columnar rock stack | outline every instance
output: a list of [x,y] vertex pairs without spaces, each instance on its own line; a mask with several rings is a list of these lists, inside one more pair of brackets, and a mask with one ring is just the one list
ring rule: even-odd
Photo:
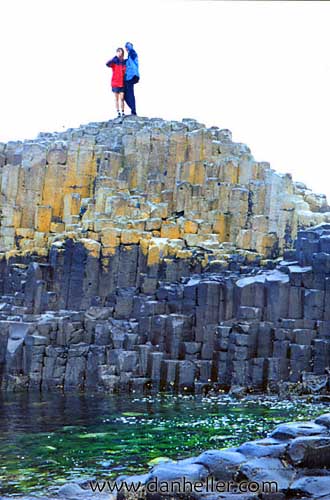
[[[280,390],[282,383],[302,383],[311,390],[328,390],[330,324],[328,282],[330,277],[329,214],[325,197],[315,195],[286,175],[277,174],[265,163],[256,162],[245,145],[233,143],[229,131],[205,127],[191,119],[181,123],[128,117],[123,121],[95,124],[58,134],[42,134],[35,142],[1,145],[2,211],[0,277],[0,381],[4,389],[97,389],[110,391],[155,389],[206,390],[211,387],[228,388],[239,385],[252,389]],[[296,246],[293,250],[293,242],[301,226]],[[323,225],[307,228],[320,221]]]
[[297,260],[280,261],[276,269],[268,270],[255,268],[245,277],[234,271],[195,274],[175,282],[157,280],[156,293],[145,293],[136,287],[120,287],[108,295],[106,305],[93,305],[85,311],[61,310],[38,314],[26,313],[42,296],[38,284],[44,281],[35,279],[37,263],[30,265],[28,277],[31,281],[26,293],[3,297],[0,325],[0,365],[2,369],[2,387],[9,390],[20,388],[82,390],[97,389],[111,391],[142,391],[147,388],[189,390],[200,392],[214,387],[225,389],[241,386],[253,390],[281,391],[285,385],[299,387],[306,392],[326,392],[329,388],[330,354],[330,295],[330,252],[327,247],[330,236],[330,225],[323,225],[300,233],[297,242]]
[[314,194],[303,185],[293,182],[289,174],[279,174],[272,170],[268,163],[255,161],[248,147],[243,144],[233,142],[230,131],[214,127],[208,128],[189,118],[180,122],[169,122],[159,119],[128,117],[123,121],[119,120],[89,125],[62,133],[42,134],[35,141],[0,144],[1,200],[2,209],[0,250],[19,249],[26,252],[36,249],[48,249],[62,232],[100,242],[103,258],[113,255],[118,244],[131,245],[142,241],[146,254],[149,247],[163,245],[169,240],[180,240],[174,246],[179,255],[182,247],[195,247],[202,243],[217,251],[223,242],[230,242],[241,249],[256,251],[265,256],[271,256],[295,240],[298,226],[308,226],[330,220],[325,196]]
[[312,392],[329,389],[330,359],[330,245],[330,225],[326,224],[299,233],[295,253],[286,252],[287,259],[280,262],[276,270],[240,279],[235,284],[235,302],[234,319],[222,323],[224,329],[239,332],[232,346],[228,345],[227,349],[223,349],[221,366],[225,377],[235,384],[254,387],[275,387],[279,390],[282,382],[301,383],[303,388]]

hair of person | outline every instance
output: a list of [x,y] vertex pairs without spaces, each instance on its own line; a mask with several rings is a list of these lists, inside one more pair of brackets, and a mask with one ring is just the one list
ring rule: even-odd
[[116,49],[118,50],[116,51],[121,51],[121,54],[123,58],[124,56],[124,49],[120,47]]

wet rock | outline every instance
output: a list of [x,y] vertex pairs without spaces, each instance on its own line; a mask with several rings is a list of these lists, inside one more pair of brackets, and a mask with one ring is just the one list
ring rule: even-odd
[[265,457],[281,458],[285,453],[288,446],[288,442],[275,439],[271,438],[265,438],[265,439],[248,442],[241,445],[237,448],[237,452],[241,453],[247,457],[254,457],[258,458]]
[[88,349],[89,350],[88,346],[83,345],[73,349],[69,349],[65,373],[64,389],[67,390],[77,389],[80,390],[84,388],[85,375],[87,360]]
[[306,477],[302,477],[296,480],[290,485],[289,492],[291,496],[296,495],[301,498],[303,494],[308,498],[319,499],[323,499],[325,500],[330,497],[330,476],[308,476]]
[[307,373],[305,371],[302,375],[302,380],[303,388],[304,392],[313,394],[318,393],[325,392],[327,388],[329,381],[329,376],[327,375],[315,375],[311,373]]
[[69,483],[59,488],[58,493],[59,496],[68,498],[72,498],[72,499],[77,497],[82,498],[83,495],[86,495],[86,491],[82,488],[76,483]]
[[6,371],[8,374],[17,375],[22,372],[23,358],[23,350],[24,342],[30,331],[30,334],[33,330],[33,326],[29,323],[19,322],[9,322],[8,327],[8,333],[6,346],[5,359]]
[[196,457],[194,460],[196,464],[201,464],[208,469],[210,475],[216,479],[225,481],[233,479],[233,475],[235,474],[239,467],[243,462],[247,461],[247,459],[243,454],[233,451],[209,450]]
[[319,416],[316,420],[315,418],[315,423],[318,425],[324,426],[328,428],[330,428],[330,413],[329,413]]
[[270,437],[280,440],[285,440],[301,436],[312,436],[320,434],[324,434],[328,431],[326,427],[312,422],[301,422],[297,423],[293,422],[293,423],[282,424],[277,427],[270,435]]
[[274,458],[256,458],[241,465],[236,479],[242,480],[243,478],[248,481],[253,481],[260,484],[264,481],[271,481],[276,483],[279,491],[286,491],[295,476],[295,471],[293,467],[289,465],[284,465],[280,459]]
[[292,464],[310,468],[321,467],[330,467],[330,434],[329,437],[317,437],[311,436],[303,437],[299,437],[293,440],[288,447],[287,454]]
[[184,463],[184,461],[173,462],[169,462],[159,465],[153,468],[150,472],[150,477],[147,481],[150,487],[151,482],[157,483],[166,482],[169,486],[172,481],[179,481],[183,484],[184,480],[193,482],[197,481],[201,481],[207,477],[209,473],[208,469],[201,464],[195,463]]
[[241,399],[246,396],[247,391],[245,387],[239,386],[234,386],[236,385],[232,386],[231,387],[229,392],[230,396],[231,396],[236,399]]

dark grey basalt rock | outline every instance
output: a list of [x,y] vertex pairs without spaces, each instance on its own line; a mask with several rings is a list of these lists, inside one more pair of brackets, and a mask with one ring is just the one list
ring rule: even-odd
[[[330,429],[315,422],[294,422],[279,425],[270,435],[279,435],[279,439],[268,437],[255,441],[245,443],[236,448],[225,450],[208,450],[197,457],[193,457],[175,462],[165,462],[155,467],[148,473],[142,476],[121,477],[116,480],[123,479],[134,482],[140,481],[145,484],[149,481],[173,481],[177,480],[184,485],[184,479],[192,481],[202,481],[205,488],[191,493],[190,488],[186,495],[173,495],[172,498],[200,499],[220,499],[224,498],[242,500],[250,498],[273,500],[320,498],[326,499],[330,498],[330,476],[329,455]],[[247,481],[251,484],[259,486],[259,491],[248,493],[210,491],[211,485],[214,489],[217,479],[224,484],[232,481],[232,487],[243,481]],[[164,500],[168,498],[165,492],[157,491],[146,497],[152,500]],[[329,422],[329,415],[325,414],[317,418],[318,422]]]
[[310,468],[317,467],[325,467],[330,468],[330,432],[328,437],[311,436],[299,437],[293,440],[288,447],[287,454],[292,464]]
[[330,413],[326,414],[324,414],[317,418],[315,421],[316,424],[324,426],[330,429]]
[[85,490],[75,483],[69,483],[59,488],[58,493],[59,496],[69,498],[73,498],[80,497],[86,493]]
[[201,464],[208,469],[209,474],[218,480],[228,481],[233,479],[234,474],[242,463],[246,461],[246,457],[242,454],[236,451],[208,450],[200,455],[195,459],[195,463]]
[[180,479],[184,477],[190,481],[199,481],[205,479],[209,474],[208,469],[201,464],[195,463],[190,463],[190,459],[187,464],[187,462],[183,460],[176,462],[168,462],[159,465],[153,468],[150,473],[150,477],[148,481],[153,481],[151,480],[156,479],[160,482],[165,481],[169,482],[174,481]]
[[299,498],[303,498],[304,494],[306,498],[318,499],[322,499],[327,500],[330,496],[330,476],[312,476],[302,477],[298,479],[292,483],[289,489],[290,499],[295,495]]
[[295,476],[295,469],[288,464],[284,464],[280,459],[270,457],[257,458],[246,462],[240,467],[237,476],[237,481],[244,480],[261,484],[262,482],[269,481],[276,483],[279,491],[286,491]]
[[285,453],[288,446],[288,442],[275,439],[271,438],[267,438],[259,440],[245,443],[236,450],[241,453],[247,457],[253,457],[257,458],[266,457],[280,458],[284,456]]
[[328,433],[328,429],[322,425],[316,424],[313,422],[300,422],[296,423],[280,424],[270,435],[270,437],[280,440],[287,440],[291,438],[295,438],[299,436],[313,436],[318,435],[324,433],[324,434]]
[[[0,261],[0,288],[4,292],[0,306],[0,386],[2,390],[127,391],[165,390],[202,393],[215,389],[227,390],[236,397],[252,391],[273,392],[290,397],[291,393],[300,394],[327,395],[330,389],[330,271],[316,263],[315,257],[322,245],[322,260],[328,249],[328,224],[299,232],[295,250],[275,269],[265,269],[251,265],[215,273],[193,266],[182,272],[182,262],[169,258],[156,268],[149,269],[140,246],[133,244],[116,247],[116,252],[103,263],[89,254],[83,245],[71,239],[54,242],[49,258],[15,257],[6,264]],[[240,256],[232,254],[232,262],[237,265]]]

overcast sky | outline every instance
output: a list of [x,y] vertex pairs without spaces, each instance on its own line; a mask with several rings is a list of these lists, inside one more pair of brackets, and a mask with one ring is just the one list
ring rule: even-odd
[[117,47],[131,41],[139,54],[141,79],[136,87],[137,113],[143,116],[180,120],[185,117],[195,118],[209,126],[215,125],[232,130],[234,141],[248,143],[256,160],[267,161],[278,171],[292,173],[294,180],[305,182],[313,191],[325,193],[330,201],[330,125],[330,2],[279,2],[165,1],[55,0],[2,0],[0,37],[1,65],[0,92],[0,141],[34,138],[40,131],[59,131],[90,122],[104,121],[116,116],[110,85],[111,71],[104,63],[114,55]]

